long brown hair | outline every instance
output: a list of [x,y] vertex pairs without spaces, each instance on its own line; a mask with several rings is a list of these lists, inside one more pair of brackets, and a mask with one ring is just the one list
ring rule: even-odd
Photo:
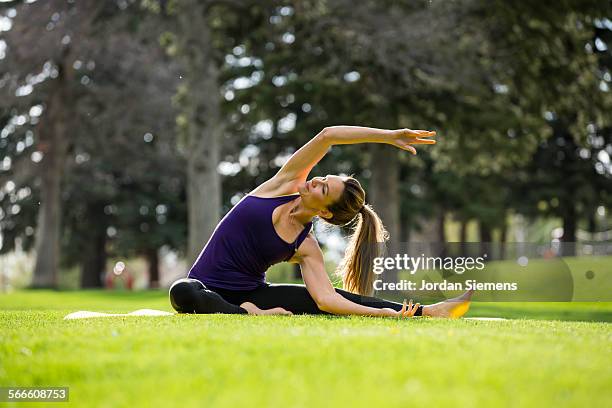
[[335,272],[342,277],[343,288],[351,292],[363,295],[370,295],[373,291],[373,283],[374,279],[373,266],[375,258],[384,255],[384,243],[389,237],[379,217],[370,205],[365,203],[365,192],[358,181],[352,177],[347,177],[344,181],[344,190],[340,199],[327,208],[334,215],[325,221],[332,224],[344,226],[356,219],[344,257]]

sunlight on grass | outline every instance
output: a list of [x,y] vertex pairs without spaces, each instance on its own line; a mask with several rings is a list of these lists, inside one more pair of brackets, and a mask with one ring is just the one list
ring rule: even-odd
[[429,405],[461,405],[568,406],[608,406],[611,402],[609,385],[612,381],[610,323],[546,321],[534,319],[611,320],[612,304],[498,303],[475,303],[468,315],[516,318],[521,320],[490,321],[419,319],[403,320],[375,318],[320,316],[269,317],[214,315],[178,315],[158,317],[111,317],[66,321],[63,315],[78,310],[129,312],[143,307],[171,311],[166,291],[125,292],[91,291],[60,292],[39,290],[0,295],[0,384],[7,386],[69,386],[71,406],[175,406],[179,400],[181,406],[322,406]]

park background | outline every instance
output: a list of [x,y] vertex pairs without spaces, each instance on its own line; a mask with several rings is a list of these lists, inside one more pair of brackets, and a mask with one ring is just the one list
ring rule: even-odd
[[[554,405],[609,405],[611,303],[474,303],[469,316],[505,317],[517,320],[441,322],[416,319],[409,324],[365,318],[261,318],[210,316],[177,316],[177,320],[126,318],[80,322],[60,320],[66,313],[78,310],[126,312],[147,307],[171,311],[166,289],[175,278],[184,277],[221,217],[250,190],[273,175],[294,151],[328,125],[350,125],[437,130],[437,144],[419,149],[416,157],[384,144],[334,147],[311,175],[354,174],[366,188],[367,199],[381,216],[393,240],[412,243],[474,242],[503,247],[531,243],[536,257],[549,247],[581,276],[596,276],[603,298],[609,295],[612,254],[612,1],[513,2],[476,0],[453,1],[245,0],[0,0],[0,328],[0,385],[70,385],[74,403],[92,406],[171,404],[264,405],[367,404]],[[330,277],[342,253],[346,230],[315,224],[315,232],[327,256]],[[286,263],[268,271],[272,282],[299,282],[299,272]],[[116,274],[133,275],[135,291],[126,291],[122,279],[114,279],[115,290],[101,290]],[[517,265],[513,251],[493,261]]]
[[[2,290],[14,287],[90,288],[103,286],[105,277],[118,268],[133,272],[137,288],[164,286],[187,272],[219,220],[243,195],[274,174],[290,154],[325,127],[342,124],[389,128],[436,129],[438,145],[420,149],[416,158],[384,144],[334,147],[312,174],[354,174],[365,185],[368,200],[380,214],[393,240],[404,242],[557,242],[593,244],[610,255],[611,230],[612,176],[611,54],[607,44],[612,36],[610,2],[590,1],[510,5],[505,2],[383,1],[298,1],[294,2],[210,1],[51,1],[3,1],[0,22],[0,245]],[[318,236],[332,263],[338,261],[344,244],[339,231],[319,225]],[[282,281],[300,276],[285,267],[271,277]]]

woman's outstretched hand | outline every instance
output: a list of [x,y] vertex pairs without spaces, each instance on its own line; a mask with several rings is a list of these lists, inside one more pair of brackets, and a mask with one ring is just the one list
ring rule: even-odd
[[422,144],[434,144],[437,142],[432,138],[436,135],[436,131],[403,129],[392,130],[392,132],[390,144],[402,149],[410,152],[416,155],[416,149],[411,145]]
[[412,298],[408,303],[404,300],[402,309],[399,311],[389,308],[385,308],[381,309],[383,317],[384,316],[402,318],[410,318],[414,316],[420,305],[420,303],[413,304]]

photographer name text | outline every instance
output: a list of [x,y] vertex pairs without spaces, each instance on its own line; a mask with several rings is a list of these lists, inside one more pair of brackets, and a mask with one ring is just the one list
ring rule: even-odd
[[423,291],[433,291],[437,290],[444,291],[457,291],[468,290],[491,291],[514,291],[518,290],[518,284],[515,282],[479,282],[475,280],[467,280],[464,282],[452,282],[445,280],[438,282],[432,282],[423,280],[417,282],[406,280],[401,280],[397,282],[384,282],[381,280],[374,280],[373,285],[375,290],[389,291],[398,290],[404,291],[408,290],[412,291],[416,290]]

